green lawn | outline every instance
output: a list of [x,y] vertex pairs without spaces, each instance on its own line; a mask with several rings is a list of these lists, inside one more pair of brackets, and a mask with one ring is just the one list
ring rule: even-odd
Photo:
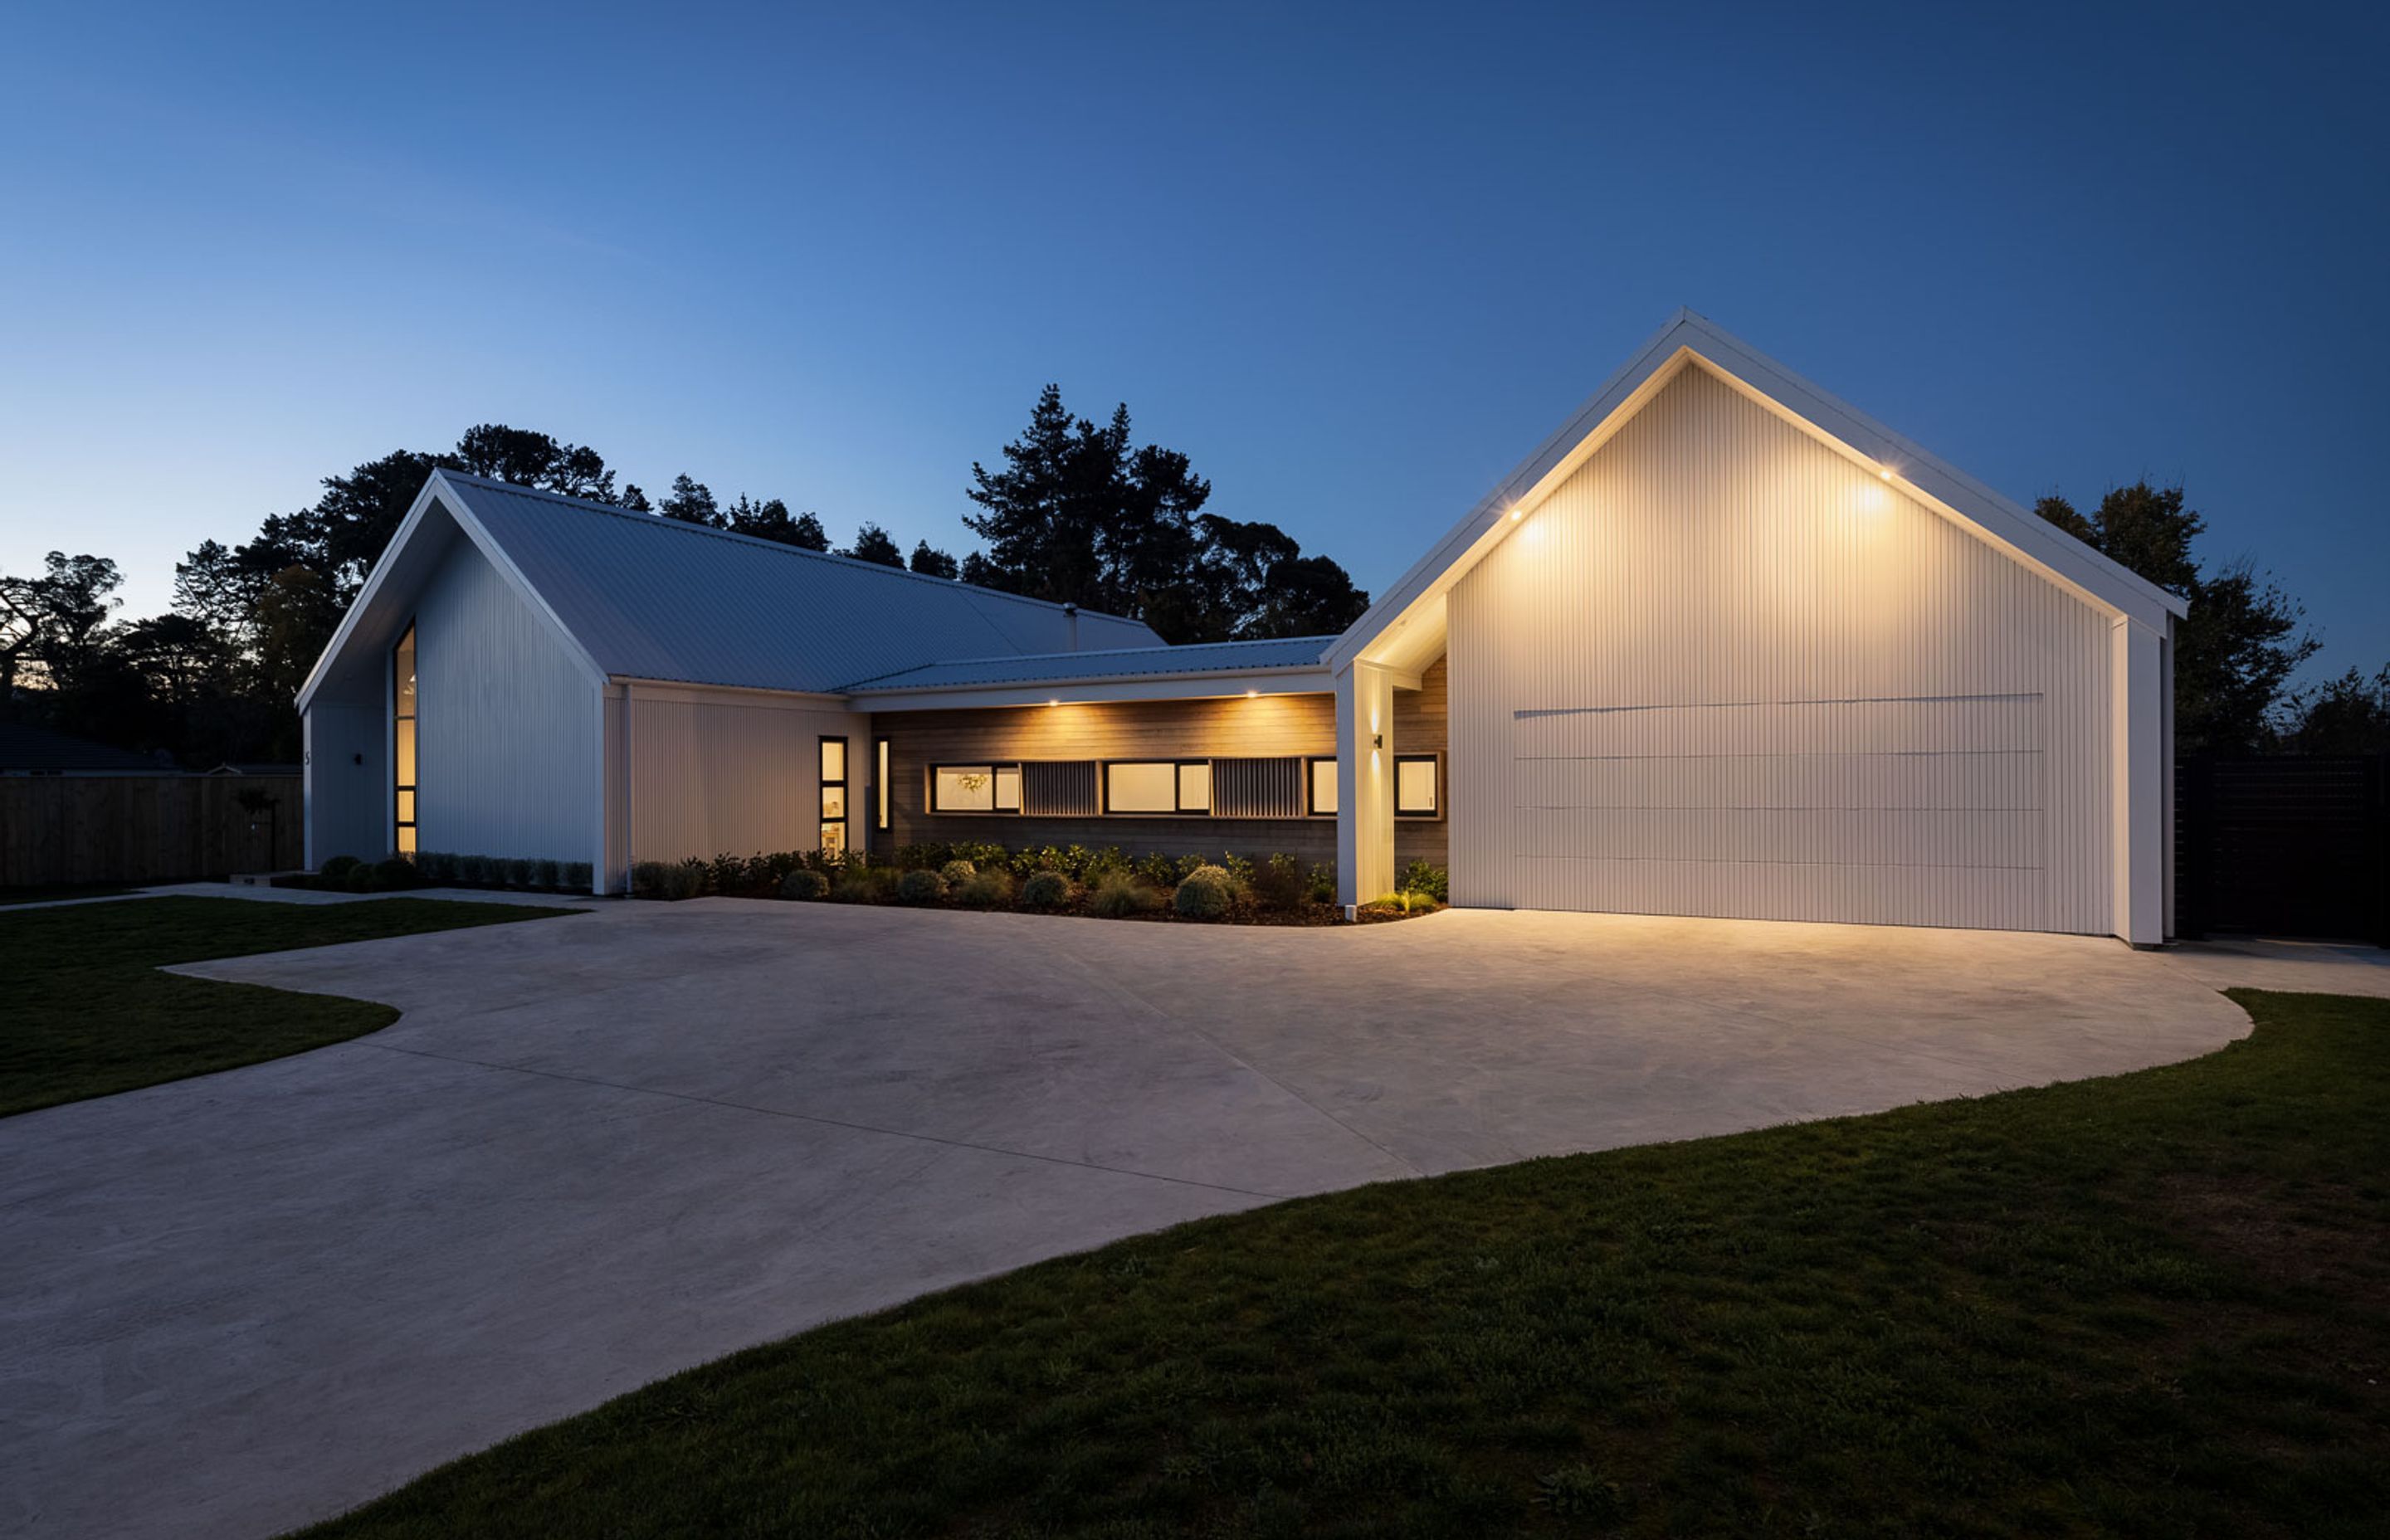
[[991,1536],[1604,1534],[2378,1536],[2390,1482],[2390,1002],[2249,993],[2255,1037],[2194,1063],[2100,1081],[1724,1138],[1559,1160],[1305,1200],[1118,1244],[731,1356],[443,1469],[314,1534],[328,1536]]
[[396,1019],[395,1009],[368,1002],[189,978],[157,971],[161,965],[521,920],[574,910],[399,898],[334,905],[302,905],[249,900],[166,897],[0,915],[0,1117],[276,1058],[373,1032]]

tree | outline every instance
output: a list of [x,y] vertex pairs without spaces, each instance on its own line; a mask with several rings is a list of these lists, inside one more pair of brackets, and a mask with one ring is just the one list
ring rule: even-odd
[[714,496],[707,486],[682,473],[675,478],[671,493],[659,503],[657,511],[666,518],[700,526],[718,528],[726,527],[726,520],[718,508]]
[[2390,664],[2369,678],[2353,667],[2335,679],[2291,697],[2286,706],[2287,724],[2278,746],[2292,752],[2328,755],[2363,755],[2390,753]]
[[867,521],[859,528],[853,545],[841,554],[855,559],[900,569],[905,565],[903,554],[892,536],[877,523]]
[[1258,610],[1238,630],[1240,638],[1276,638],[1342,634],[1368,608],[1368,594],[1355,587],[1348,573],[1330,558],[1320,556],[1288,559],[1272,565]]
[[100,652],[101,631],[121,601],[110,597],[122,580],[116,563],[109,558],[52,551],[45,558],[45,573],[26,590],[32,606],[32,625],[37,636],[29,649],[32,659],[42,666],[52,689],[71,689],[82,681]]
[[455,456],[460,468],[472,474],[510,481],[583,499],[615,503],[614,476],[596,451],[581,446],[563,444],[546,433],[484,423],[469,429],[458,441]]
[[2190,614],[2178,625],[2175,646],[2177,742],[2184,753],[2255,748],[2270,738],[2269,717],[2281,700],[2290,677],[2319,645],[2301,630],[2302,608],[2244,558],[2213,569],[2202,568],[2193,546],[2206,527],[2201,515],[2186,506],[2183,488],[2154,489],[2145,481],[2110,491],[2088,520],[2062,496],[2045,496],[2036,505],[2037,514],[2158,585],[2190,600]]
[[959,570],[957,560],[950,553],[932,547],[925,539],[919,541],[909,560],[908,569],[916,573],[951,580],[957,578]]
[[829,541],[817,518],[810,512],[791,517],[785,504],[777,498],[757,505],[744,494],[724,513],[725,523],[731,531],[785,545],[818,551],[828,549]]

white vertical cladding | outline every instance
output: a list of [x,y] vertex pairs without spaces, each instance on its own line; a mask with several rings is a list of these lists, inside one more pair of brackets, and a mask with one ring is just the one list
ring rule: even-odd
[[1448,602],[1454,897],[1466,904],[2107,932],[2112,928],[2109,617],[1694,366],[1667,386],[1458,583]]
[[2168,693],[2163,638],[2152,628],[2119,618],[2110,631],[2112,689],[2121,707],[2112,714],[2112,836],[2114,842],[2114,930],[2134,945],[2153,946],[2163,943],[2166,926],[2167,797],[2155,782],[2170,757],[2165,748]]
[[870,773],[870,717],[817,698],[698,687],[633,684],[617,707],[627,722],[627,756],[634,792],[628,806],[628,858],[635,862],[816,849],[820,841],[820,740],[827,736],[846,738],[849,767],[847,825],[850,848],[863,849],[870,830],[862,789]]
[[1391,892],[1394,883],[1393,805],[1390,782],[1393,752],[1393,687],[1390,673],[1379,665],[1356,661],[1336,677],[1339,902],[1350,907]]
[[388,724],[382,700],[340,696],[328,687],[316,693],[302,719],[304,748],[304,862],[312,868],[340,854],[375,860],[389,853],[389,822],[393,794],[386,758]]
[[591,749],[599,736],[599,697],[592,681],[546,621],[469,541],[457,541],[424,589],[416,607],[418,699],[418,848],[458,853],[578,861],[591,859],[599,807],[599,770]]

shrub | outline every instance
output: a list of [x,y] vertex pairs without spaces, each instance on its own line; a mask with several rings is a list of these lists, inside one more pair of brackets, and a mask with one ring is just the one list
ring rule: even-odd
[[1231,905],[1232,892],[1228,872],[1217,866],[1201,866],[1187,875],[1176,887],[1173,901],[1176,914],[1192,918],[1214,918],[1225,914]]
[[506,881],[512,887],[526,888],[531,886],[534,873],[534,863],[528,858],[510,858],[506,863]]
[[351,872],[361,864],[354,856],[339,855],[323,862],[319,875],[328,882],[345,883]]
[[666,897],[675,901],[697,898],[707,892],[708,863],[697,858],[689,858],[670,867],[668,873]]
[[938,874],[947,887],[957,887],[970,880],[977,873],[975,863],[968,859],[957,858],[948,860],[939,867]]
[[564,864],[561,872],[564,888],[585,893],[589,892],[593,887],[594,869],[590,862],[572,862]]
[[1337,899],[1337,874],[1334,866],[1329,863],[1316,863],[1310,867],[1306,881],[1311,901],[1332,905]]
[[895,892],[898,899],[906,904],[921,905],[934,903],[944,896],[946,885],[944,879],[939,872],[924,868],[917,868],[904,873],[897,881]]
[[1414,859],[1403,869],[1398,885],[1401,890],[1422,895],[1440,905],[1448,903],[1448,875],[1446,869],[1421,859]]
[[667,868],[663,863],[652,861],[643,861],[634,864],[631,874],[631,888],[634,896],[645,898],[664,898]]
[[781,898],[795,900],[818,900],[829,894],[830,885],[828,879],[818,872],[803,867],[790,872],[781,879],[778,890]]
[[384,859],[376,866],[375,872],[378,883],[382,889],[396,890],[416,886],[418,880],[417,872],[412,861],[404,856],[393,855]]
[[1009,905],[1012,900],[1014,888],[1013,879],[1008,871],[999,868],[977,872],[960,884],[956,895],[959,901],[972,907],[990,909]]
[[693,898],[703,892],[706,877],[706,862],[693,858],[680,863],[639,862],[633,869],[633,892],[636,896],[671,901]]
[[[704,869],[704,882],[708,890],[725,895],[740,893],[749,887],[749,863],[748,858],[724,853],[716,855],[711,862],[700,863]],[[759,863],[764,859],[760,854],[754,859]]]
[[848,863],[839,868],[830,896],[840,902],[872,904],[887,902],[896,875],[891,869],[870,867],[855,863]]
[[1276,910],[1290,910],[1299,906],[1308,898],[1308,887],[1299,864],[1286,853],[1274,854],[1254,868],[1251,881],[1251,890],[1257,904],[1266,908]]
[[1032,873],[1022,888],[1022,902],[1033,907],[1048,909],[1060,907],[1069,902],[1072,885],[1070,879],[1059,870],[1047,869]]
[[559,884],[560,868],[559,863],[551,858],[541,858],[534,863],[533,882],[537,887],[547,890],[555,890]]
[[377,891],[379,885],[375,867],[355,862],[346,872],[344,884],[349,891],[356,892],[369,892]]
[[1150,912],[1163,902],[1157,892],[1127,872],[1116,871],[1106,876],[1092,892],[1089,901],[1090,912],[1106,918],[1123,918]]

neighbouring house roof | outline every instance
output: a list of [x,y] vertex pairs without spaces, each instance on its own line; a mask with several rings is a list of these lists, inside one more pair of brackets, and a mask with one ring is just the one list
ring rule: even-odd
[[297,777],[303,774],[304,766],[301,764],[245,761],[222,763],[202,774],[212,776],[239,776],[261,777],[282,776]]
[[1022,684],[1075,684],[1184,674],[1239,674],[1287,670],[1317,670],[1334,635],[1293,638],[1124,648],[945,661],[842,686],[840,693],[858,695]]
[[405,608],[379,592],[405,562],[403,549],[432,508],[439,506],[553,620],[592,671],[602,676],[828,694],[848,680],[869,678],[942,660],[1158,646],[1161,638],[1140,622],[1060,605],[442,469],[430,480],[300,697],[302,710],[352,639],[379,648],[393,637]]
[[1339,671],[1359,658],[1416,670],[1444,646],[1444,597],[1462,577],[1683,368],[1700,366],[1837,451],[1871,468],[1930,507],[2108,611],[2158,629],[2189,611],[2187,603],[1847,404],[1690,310],[1680,310],[1553,434],[1429,549],[1330,648],[1326,661]]
[[0,775],[179,775],[177,767],[156,757],[123,750],[20,723],[0,722]]

